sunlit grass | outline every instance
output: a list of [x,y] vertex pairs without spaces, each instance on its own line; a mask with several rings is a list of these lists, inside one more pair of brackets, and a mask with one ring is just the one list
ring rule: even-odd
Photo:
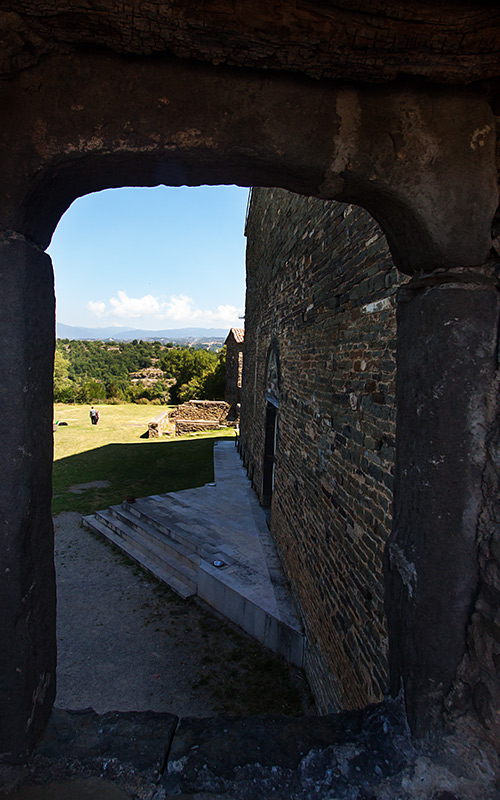
[[[213,481],[213,440],[222,436],[235,436],[231,429],[187,436],[155,439],[141,438],[147,430],[148,422],[165,407],[127,404],[99,407],[101,418],[97,426],[91,424],[89,414],[90,406],[57,404],[54,408],[54,421],[67,422],[66,426],[58,424],[54,433],[53,512],[76,511],[86,514],[122,501],[130,493],[137,497],[195,487]],[[81,489],[76,495],[71,489],[76,485],[95,482],[108,481],[108,486]]]

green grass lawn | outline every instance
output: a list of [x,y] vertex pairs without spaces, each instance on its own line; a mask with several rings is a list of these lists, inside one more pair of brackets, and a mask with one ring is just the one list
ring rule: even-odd
[[[56,404],[54,408],[54,421],[67,422],[67,426],[58,425],[54,434],[53,514],[63,511],[75,511],[86,514],[120,502],[128,495],[132,494],[138,497],[200,486],[213,480],[213,440],[222,436],[235,436],[232,429],[180,437],[155,439],[140,438],[147,430],[148,422],[165,407],[128,404],[99,406],[100,420],[97,426],[90,425],[89,406]],[[107,480],[108,486],[78,489],[76,494],[72,486]]]

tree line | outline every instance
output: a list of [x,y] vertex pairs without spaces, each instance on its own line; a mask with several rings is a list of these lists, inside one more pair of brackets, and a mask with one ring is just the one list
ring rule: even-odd
[[[122,402],[165,404],[175,404],[192,399],[223,399],[225,379],[225,346],[218,354],[205,349],[137,340],[130,342],[111,342],[58,339],[56,343],[54,370],[54,401],[67,403]],[[133,374],[143,372],[144,378],[132,378]]]

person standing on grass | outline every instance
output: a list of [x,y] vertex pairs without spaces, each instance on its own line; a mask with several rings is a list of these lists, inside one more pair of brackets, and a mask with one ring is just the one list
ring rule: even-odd
[[99,417],[99,412],[92,406],[90,411],[90,415],[91,423],[94,425],[96,425],[98,421]]

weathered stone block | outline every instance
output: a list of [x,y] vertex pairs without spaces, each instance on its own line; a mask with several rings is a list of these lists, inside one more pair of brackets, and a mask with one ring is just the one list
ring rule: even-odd
[[148,424],[148,438],[160,438],[168,427],[169,415],[167,411],[163,411],[151,420]]
[[18,235],[0,240],[0,269],[2,276],[2,304],[0,312],[0,335],[3,345],[0,351],[0,443],[4,461],[0,491],[0,518],[2,546],[0,550],[0,676],[0,761],[20,760],[32,748],[44,727],[55,695],[55,580],[53,554],[53,530],[51,514],[52,424],[52,387],[55,328],[54,284],[50,257]]
[[467,630],[480,583],[477,534],[485,501],[484,476],[488,460],[486,435],[491,419],[491,397],[497,398],[497,337],[500,301],[496,287],[479,272],[477,281],[460,283],[460,273],[444,282],[431,278],[421,285],[416,281],[401,289],[398,309],[397,454],[395,469],[395,519],[392,537],[386,552],[386,608],[390,623],[390,653],[393,692],[397,692],[403,680],[410,723],[421,732],[439,715],[443,697],[450,689],[467,649]]

